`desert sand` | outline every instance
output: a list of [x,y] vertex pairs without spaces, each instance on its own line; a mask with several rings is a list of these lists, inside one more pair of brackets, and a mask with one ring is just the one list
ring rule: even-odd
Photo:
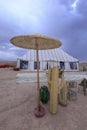
[[37,105],[37,87],[36,83],[17,83],[16,80],[16,75],[20,72],[14,71],[10,68],[3,68],[5,69],[0,69],[0,130],[87,130],[87,96],[85,96],[84,97],[83,92],[78,92],[77,95],[77,100],[73,101],[68,101],[68,103],[67,107],[60,106],[58,103],[58,110],[56,114],[51,114],[49,110],[49,101],[48,104],[43,105],[45,109],[45,113],[44,117],[40,118],[36,118],[34,114],[34,109]]

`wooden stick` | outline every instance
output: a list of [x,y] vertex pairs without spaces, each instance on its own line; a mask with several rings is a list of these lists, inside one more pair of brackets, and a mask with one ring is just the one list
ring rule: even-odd
[[38,47],[37,38],[36,41],[36,54],[37,66],[37,87],[38,99],[38,109],[40,112],[40,87],[39,74],[39,58],[38,51]]

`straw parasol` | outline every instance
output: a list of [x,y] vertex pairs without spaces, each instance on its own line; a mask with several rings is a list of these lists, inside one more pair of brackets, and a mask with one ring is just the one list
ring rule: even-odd
[[39,59],[38,50],[44,50],[57,48],[61,46],[62,44],[59,40],[54,38],[38,34],[35,34],[31,35],[25,35],[13,37],[10,41],[13,45],[23,48],[36,50],[37,67],[37,86],[38,92],[37,90],[38,94],[38,107],[34,109],[36,110],[34,111],[36,116],[39,117],[43,116],[45,112],[44,108],[42,106],[41,108],[40,101],[40,89],[39,74]]

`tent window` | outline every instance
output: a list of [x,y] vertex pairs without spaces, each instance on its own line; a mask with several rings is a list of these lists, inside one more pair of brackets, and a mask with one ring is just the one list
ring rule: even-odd
[[[34,69],[37,69],[37,62],[35,60],[34,65]],[[40,61],[38,66],[39,66],[38,68],[40,69],[40,68]]]
[[60,69],[64,70],[65,69],[65,65],[64,62],[60,62]]
[[49,67],[48,65],[48,61],[47,63],[47,71]]
[[70,62],[70,69],[77,69],[77,65],[76,62]]
[[46,66],[46,70],[50,69],[51,67],[49,63],[47,62]]
[[28,69],[28,61],[26,61],[20,60],[20,69]]

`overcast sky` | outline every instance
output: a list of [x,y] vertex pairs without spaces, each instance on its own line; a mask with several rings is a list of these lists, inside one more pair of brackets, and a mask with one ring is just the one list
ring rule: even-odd
[[65,51],[67,52],[74,57],[80,60],[87,60],[87,1],[85,0],[0,0],[0,60],[15,60],[18,56],[22,56],[26,51],[25,49],[21,49],[14,46],[10,43],[10,39],[15,36],[20,35],[39,33],[57,38],[61,40],[63,44],[61,48]]

